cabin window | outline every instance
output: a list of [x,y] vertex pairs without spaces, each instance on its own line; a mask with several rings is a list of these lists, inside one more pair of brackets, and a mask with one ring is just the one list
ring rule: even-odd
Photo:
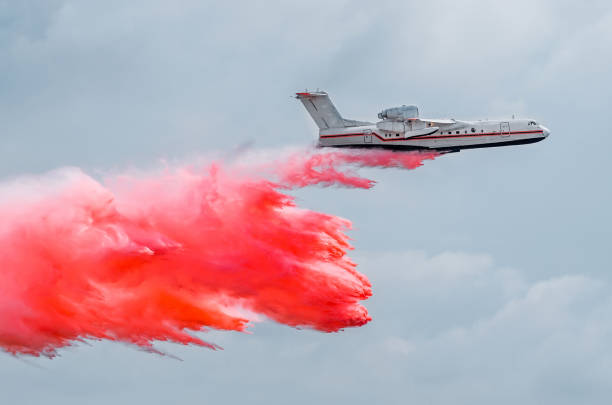
[[476,132],[475,128],[471,128],[471,132],[473,133]]
[[396,133],[396,137],[399,137],[400,134],[398,133]]
[[456,134],[459,134],[460,132],[461,131],[456,131]]

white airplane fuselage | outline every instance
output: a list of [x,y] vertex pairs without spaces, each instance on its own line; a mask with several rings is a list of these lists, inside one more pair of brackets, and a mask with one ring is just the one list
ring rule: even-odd
[[338,147],[383,148],[405,150],[422,149],[444,151],[458,151],[462,149],[504,146],[533,143],[545,139],[551,132],[533,119],[522,119],[463,121],[451,119],[422,119],[418,117],[418,109],[413,106],[405,106],[384,110],[378,116],[384,120],[374,123],[347,120],[341,117],[325,92],[304,92],[297,95],[319,127],[318,147]]
[[457,121],[447,124],[434,123],[426,121],[414,121],[407,124],[423,124],[423,128],[402,133],[381,131],[376,125],[325,129],[320,130],[318,146],[325,147],[361,146],[368,147],[372,146],[395,149],[423,149],[452,150],[525,144],[541,141],[549,135],[549,130],[532,120],[520,119],[511,120]]

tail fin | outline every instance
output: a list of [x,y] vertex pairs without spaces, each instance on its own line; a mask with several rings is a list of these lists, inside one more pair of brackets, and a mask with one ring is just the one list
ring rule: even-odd
[[317,125],[321,129],[345,127],[345,122],[331,101],[327,93],[325,92],[304,92],[300,93],[296,93],[296,97],[301,101]]
[[372,125],[374,123],[367,122],[344,119],[339,113],[331,101],[327,93],[322,91],[318,91],[316,92],[306,92],[296,93],[296,98],[300,100],[303,104],[319,128],[319,129],[338,128]]

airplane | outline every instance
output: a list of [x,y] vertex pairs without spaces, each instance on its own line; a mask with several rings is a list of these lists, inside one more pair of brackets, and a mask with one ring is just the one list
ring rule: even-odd
[[433,150],[444,153],[457,152],[463,149],[507,146],[539,142],[549,136],[550,130],[533,119],[517,119],[466,121],[451,119],[420,119],[417,105],[406,105],[382,110],[378,115],[379,121],[375,123],[345,119],[338,112],[325,91],[310,92],[297,92],[295,98],[300,100],[319,128],[318,147],[383,148],[401,150]]

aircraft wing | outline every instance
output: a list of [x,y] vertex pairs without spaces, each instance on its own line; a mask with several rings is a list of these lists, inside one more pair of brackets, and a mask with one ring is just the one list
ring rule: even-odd
[[431,122],[435,124],[453,124],[457,122],[456,120],[452,119],[430,119],[420,118],[420,121],[429,122]]

